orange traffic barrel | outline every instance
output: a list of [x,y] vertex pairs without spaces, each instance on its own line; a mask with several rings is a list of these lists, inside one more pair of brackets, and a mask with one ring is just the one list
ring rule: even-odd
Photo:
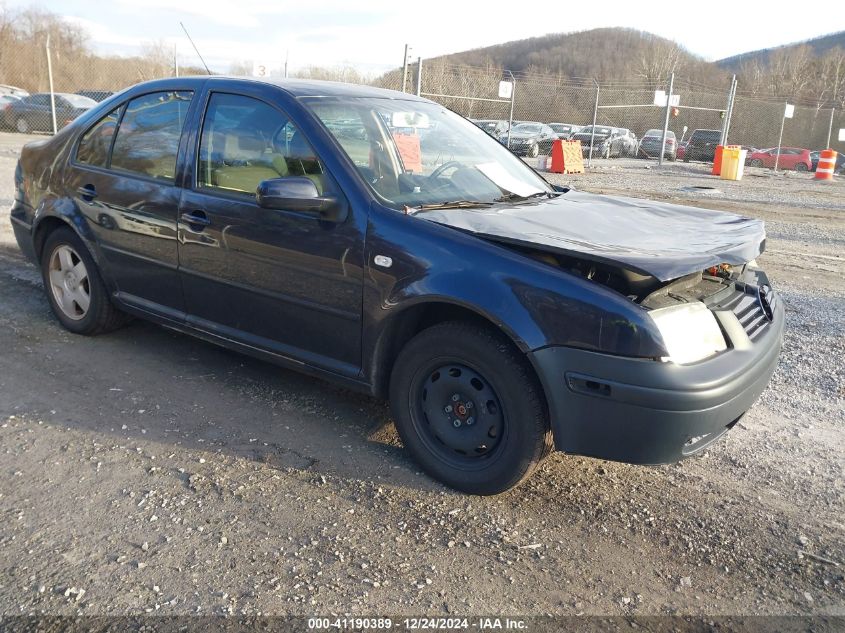
[[837,155],[837,152],[831,149],[821,151],[815,175],[815,180],[832,180],[834,173]]
[[724,146],[718,144],[715,149],[714,158],[711,174],[714,175],[720,175],[722,163]]

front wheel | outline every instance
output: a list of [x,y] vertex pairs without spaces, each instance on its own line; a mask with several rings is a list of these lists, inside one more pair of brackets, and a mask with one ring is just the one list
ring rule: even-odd
[[800,172],[807,172],[809,168],[806,164],[802,163],[797,163],[795,166],[795,171]]
[[532,158],[537,157],[539,154],[539,148],[538,144],[534,143],[530,148],[528,152],[528,156]]
[[41,268],[44,285],[51,308],[58,319],[65,328],[74,333],[88,335],[103,333],[117,328],[124,324],[126,317],[113,306],[95,263],[81,239],[69,228],[59,228],[48,235],[42,251]]
[[763,166],[763,164],[762,160],[758,159],[752,159],[750,162],[750,166],[753,167],[758,168]]
[[30,132],[30,126],[24,117],[19,117],[16,122],[16,128],[18,132],[26,134]]
[[390,400],[396,426],[405,447],[428,474],[446,485],[463,492],[482,495],[498,494],[517,486],[529,476],[551,449],[551,434],[542,390],[525,358],[506,340],[494,331],[461,322],[448,322],[423,330],[404,347],[396,361],[391,379]]

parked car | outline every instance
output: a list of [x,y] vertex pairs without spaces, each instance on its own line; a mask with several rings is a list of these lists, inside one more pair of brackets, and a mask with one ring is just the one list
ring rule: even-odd
[[[550,185],[520,159],[459,116],[424,98],[365,86],[301,80],[276,83],[225,77],[182,77],[142,83],[79,116],[60,134],[23,146],[15,174],[11,222],[20,249],[40,267],[46,298],[59,323],[72,333],[90,336],[118,328],[129,314],[380,397],[388,396],[403,445],[428,473],[451,487],[474,494],[497,494],[525,480],[551,450],[642,464],[672,462],[701,452],[734,426],[767,386],[782,344],[783,304],[756,261],[766,243],[763,221],[704,209],[585,193]],[[461,159],[445,161],[410,142],[396,144],[392,129],[433,127],[463,149]],[[338,133],[358,122],[371,148],[366,157],[355,156],[361,140]]]
[[550,123],[549,126],[556,134],[558,139],[564,140],[568,140],[572,134],[576,133],[581,130],[584,126],[562,123]]
[[[834,170],[835,173],[841,173],[845,172],[845,154],[838,152],[837,155]],[[810,152],[811,164],[811,171],[815,172],[817,169],[820,156],[821,150],[818,150]]]
[[684,162],[698,161],[713,162],[715,155],[715,151],[721,140],[722,131],[718,130],[696,129],[692,133],[689,139],[683,155]]
[[682,141],[678,143],[676,151],[676,159],[685,160],[686,149],[689,141]]
[[593,143],[593,150],[592,157],[597,158],[606,158],[635,156],[637,152],[637,144],[636,136],[627,129],[596,125],[594,134],[592,125],[588,125],[571,136],[571,140],[581,141],[582,153],[584,157],[590,156],[590,144]]
[[[663,129],[650,129],[645,134],[641,140],[638,149],[638,156],[645,158],[652,158],[660,155],[663,144]],[[671,161],[677,160],[677,140],[673,131],[669,130],[666,134],[665,146],[663,149],[663,156]]]
[[509,125],[508,126],[508,121],[502,120],[488,120],[476,120],[472,122],[496,139],[507,133]]
[[22,97],[16,95],[8,94],[0,94],[0,127],[6,128],[11,127],[6,123],[5,118],[2,114],[6,106],[14,102],[19,101]]
[[778,148],[774,148],[766,150],[760,150],[752,154],[748,164],[753,167],[759,167],[774,168],[777,159],[778,168],[786,170],[805,171],[809,171],[812,167],[812,160],[810,150],[801,148],[781,147],[778,153]]
[[[23,98],[6,106],[3,111],[6,124],[22,133],[27,133],[33,131],[53,131],[51,97],[50,93],[37,93]],[[70,93],[54,93],[57,127],[62,128],[78,116],[96,105],[95,101],[87,97]]]
[[76,92],[76,94],[90,98],[97,102],[103,101],[116,93],[112,91],[96,90],[81,90]]
[[541,153],[550,154],[552,143],[558,137],[548,125],[532,122],[525,122],[514,126],[510,133],[509,138],[506,132],[499,137],[500,142],[505,143],[510,142],[510,150],[517,155],[535,157]]
[[21,97],[29,96],[30,93],[24,89],[15,86],[4,84],[0,84],[0,95],[10,95],[14,96]]

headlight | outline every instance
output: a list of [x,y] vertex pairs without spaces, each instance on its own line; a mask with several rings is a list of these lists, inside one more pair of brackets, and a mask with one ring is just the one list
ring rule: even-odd
[[653,310],[649,314],[660,332],[669,355],[668,360],[678,364],[688,364],[707,358],[727,348],[726,342],[716,319],[710,310],[701,302],[692,302],[686,304]]

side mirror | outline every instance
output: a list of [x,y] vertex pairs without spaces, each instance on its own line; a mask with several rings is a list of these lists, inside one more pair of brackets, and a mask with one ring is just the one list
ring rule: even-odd
[[256,192],[256,201],[262,208],[291,211],[313,214],[325,221],[340,223],[346,219],[348,212],[346,203],[335,196],[321,196],[314,182],[307,177],[293,176],[265,180],[259,183]]

